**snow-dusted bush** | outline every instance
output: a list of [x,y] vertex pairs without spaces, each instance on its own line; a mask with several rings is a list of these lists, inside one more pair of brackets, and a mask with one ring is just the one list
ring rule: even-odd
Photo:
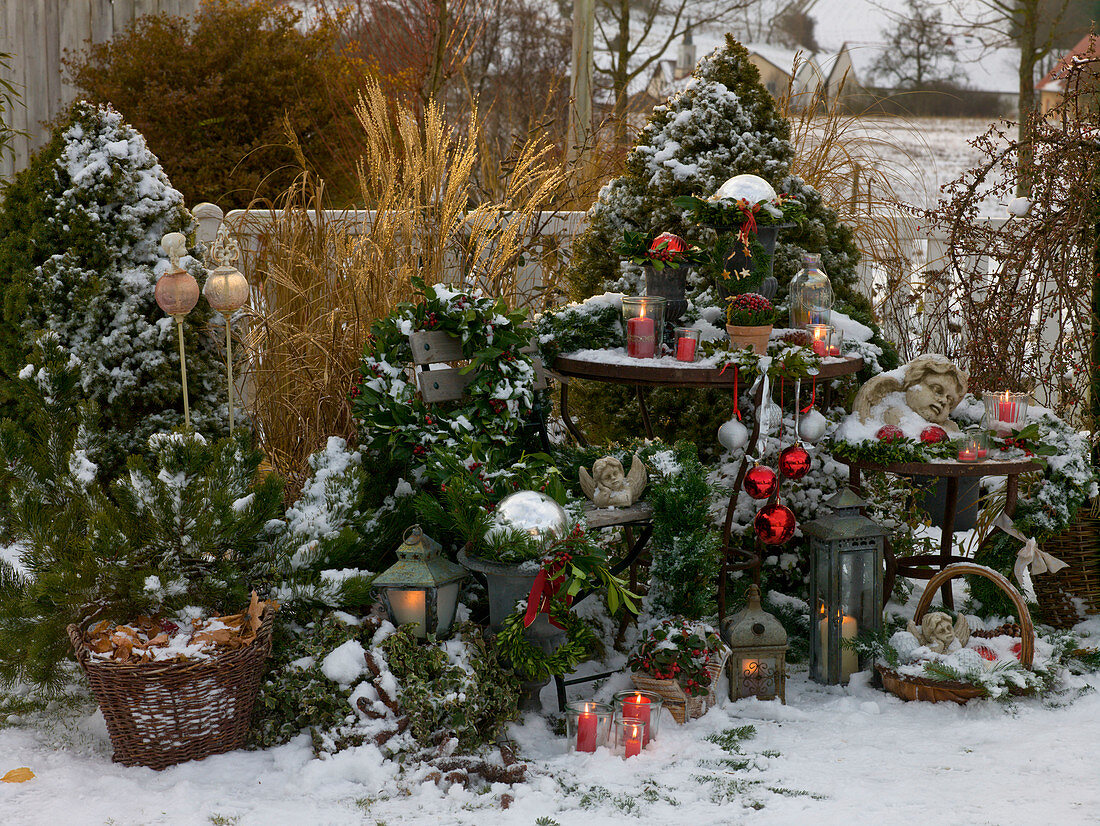
[[[142,451],[150,435],[176,427],[182,420],[179,356],[173,321],[157,307],[154,295],[156,277],[169,266],[158,250],[164,233],[194,228],[179,193],[172,186],[141,135],[123,121],[118,111],[78,102],[31,164],[5,191],[0,208],[0,288],[5,298],[0,326],[0,415],[20,420],[13,384],[39,336],[48,331],[80,363],[83,395],[98,406],[105,438],[104,467],[118,468],[127,453]],[[218,435],[226,413],[218,405],[225,392],[219,357],[206,329],[211,310],[201,301],[185,322],[192,421],[198,431]],[[196,259],[186,257],[181,263],[201,279],[204,270]]]

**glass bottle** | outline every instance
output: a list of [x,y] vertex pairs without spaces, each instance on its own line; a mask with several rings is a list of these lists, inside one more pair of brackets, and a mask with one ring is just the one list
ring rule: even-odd
[[803,269],[792,279],[789,291],[789,322],[791,328],[805,329],[814,324],[829,325],[834,299],[834,293],[828,276],[821,268],[821,258],[819,254],[804,253],[802,257]]

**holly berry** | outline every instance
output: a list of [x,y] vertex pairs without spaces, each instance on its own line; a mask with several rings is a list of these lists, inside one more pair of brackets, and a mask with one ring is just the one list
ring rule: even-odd
[[904,440],[905,436],[901,429],[893,425],[885,425],[876,432],[876,438],[880,441],[887,443],[892,443]]
[[945,429],[936,425],[930,425],[922,430],[920,437],[921,443],[932,444],[944,441],[948,438]]

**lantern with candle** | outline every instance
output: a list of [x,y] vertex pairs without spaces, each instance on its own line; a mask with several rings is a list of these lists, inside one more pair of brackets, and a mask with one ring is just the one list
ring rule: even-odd
[[858,634],[881,631],[882,619],[885,529],[860,513],[866,502],[847,487],[824,502],[833,512],[802,526],[810,542],[810,590],[812,613],[810,636],[810,675],[813,680],[826,684],[844,684],[861,666],[857,653],[843,645],[843,640],[854,640]]
[[646,726],[643,745],[647,745],[650,740],[657,738],[663,702],[662,697],[654,692],[635,689],[617,692],[612,699],[617,718],[632,718],[644,722]]
[[780,621],[760,607],[760,587],[753,583],[749,588],[747,605],[723,623],[723,637],[732,651],[728,660],[729,678],[729,696],[731,701],[752,696],[762,700],[778,698],[785,704],[785,660],[788,643],[787,634]]
[[983,394],[983,401],[985,408],[985,424],[988,428],[1002,433],[1006,433],[1013,429],[1018,430],[1022,428],[1026,419],[1028,403],[1028,398],[1026,394],[1006,391],[1002,393]]
[[834,292],[827,274],[821,269],[821,255],[807,253],[802,256],[803,268],[792,280],[789,289],[790,306],[789,315],[789,326],[796,329],[807,329],[814,325],[828,325],[834,303]]
[[419,525],[414,525],[406,533],[403,543],[397,550],[398,562],[378,576],[373,583],[380,591],[391,620],[396,625],[412,624],[415,635],[421,638],[448,633],[454,621],[461,582],[467,575],[465,569],[441,557],[441,546],[422,531]]
[[622,302],[622,311],[624,324],[626,328],[627,355],[636,358],[659,358],[661,354],[661,345],[663,338],[666,299],[658,296],[642,296],[638,297],[623,297]]
[[613,716],[613,710],[610,704],[593,701],[573,701],[566,705],[566,733],[570,751],[588,753],[594,752],[597,748],[608,744]]

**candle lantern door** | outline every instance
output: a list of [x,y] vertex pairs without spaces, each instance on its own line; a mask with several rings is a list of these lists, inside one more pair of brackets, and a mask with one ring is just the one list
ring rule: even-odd
[[885,529],[862,514],[860,509],[868,504],[847,487],[824,502],[833,512],[803,526],[803,531],[810,541],[811,579],[810,676],[814,681],[825,684],[847,684],[851,674],[870,666],[869,662],[861,663],[857,652],[844,646],[843,641],[855,639],[860,634],[882,630],[882,619]]
[[787,633],[778,619],[761,608],[759,587],[754,583],[749,588],[747,606],[726,620],[723,626],[723,637],[732,650],[726,665],[729,669],[729,694],[731,701],[752,696],[762,700],[778,698],[785,704],[785,661],[788,644]]
[[373,584],[379,589],[391,620],[396,626],[411,624],[416,635],[421,638],[448,633],[454,621],[461,582],[467,575],[465,569],[439,556],[441,546],[422,532],[419,526],[414,526],[407,532],[404,542],[397,551],[398,561],[375,579]]

